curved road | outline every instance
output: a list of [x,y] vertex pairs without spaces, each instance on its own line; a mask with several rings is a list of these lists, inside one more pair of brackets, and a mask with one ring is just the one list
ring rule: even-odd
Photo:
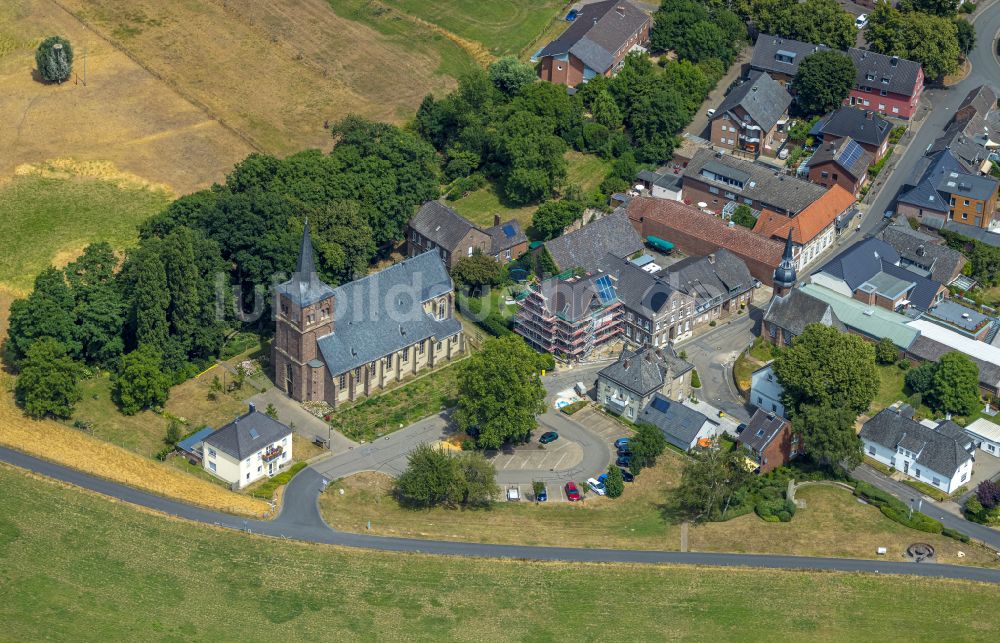
[[702,553],[522,546],[395,538],[343,532],[332,529],[322,519],[316,503],[325,481],[318,473],[308,468],[299,473],[286,488],[283,507],[278,517],[272,521],[247,520],[157,496],[1,447],[0,460],[27,470],[134,504],[197,522],[280,538],[392,552],[410,552],[472,557],[606,563],[675,564],[782,569],[806,569],[848,572],[884,573],[967,580],[1000,584],[1000,570],[966,566],[831,558],[738,554]]

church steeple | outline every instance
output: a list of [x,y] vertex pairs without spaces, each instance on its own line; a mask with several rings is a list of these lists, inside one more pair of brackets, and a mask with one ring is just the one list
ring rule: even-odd
[[795,285],[797,278],[793,254],[793,248],[792,229],[790,226],[782,259],[778,266],[774,271],[773,286],[774,295],[780,297],[786,295]]
[[278,287],[278,291],[286,296],[299,307],[303,307],[327,298],[333,293],[333,289],[321,281],[316,271],[314,254],[308,220],[306,220],[300,244],[300,248],[295,271],[289,280]]
[[308,219],[305,219],[304,229],[300,244],[300,250],[296,268],[296,274],[309,275],[315,275],[315,270],[314,255],[309,227]]

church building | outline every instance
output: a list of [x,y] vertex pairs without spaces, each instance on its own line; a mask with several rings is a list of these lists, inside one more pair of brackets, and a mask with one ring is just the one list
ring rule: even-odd
[[365,277],[334,288],[322,282],[316,272],[308,222],[303,234],[296,270],[290,279],[276,287],[275,298],[276,329],[272,357],[276,385],[297,401],[322,401],[334,406],[368,396],[426,369],[436,367],[460,355],[465,349],[461,323],[454,316],[454,291],[451,279],[437,251],[428,251]]

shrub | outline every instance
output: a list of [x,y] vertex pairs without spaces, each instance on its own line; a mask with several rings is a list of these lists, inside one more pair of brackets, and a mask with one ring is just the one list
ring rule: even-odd
[[709,322],[709,326],[711,327],[715,327],[717,324],[718,323],[714,320],[713,320]]
[[587,405],[587,401],[581,400],[565,406],[560,410],[567,415],[572,415],[579,411]]
[[699,375],[696,369],[692,369],[691,384],[692,388],[698,389],[702,386]]
[[768,522],[790,522],[795,513],[796,509],[794,502],[783,498],[776,499],[762,499],[757,502],[754,509],[758,516]]
[[1000,504],[1000,485],[990,480],[983,480],[977,487],[976,492],[976,496],[982,507],[988,510],[993,508]]
[[959,541],[965,543],[969,543],[971,539],[966,535],[953,529],[947,527],[943,527],[941,534],[945,536]]
[[891,506],[883,506],[879,509],[885,516],[903,525],[922,532],[937,534],[941,534],[943,530],[943,525],[938,521],[920,512],[914,511],[911,516],[905,506],[902,510],[897,507]]
[[289,469],[274,476],[267,480],[259,487],[252,492],[252,496],[268,499],[273,499],[274,494],[278,487],[288,483],[297,473],[308,465],[304,462],[295,462]]
[[904,372],[909,370],[911,367],[911,363],[906,359],[902,359],[897,363],[897,367]]

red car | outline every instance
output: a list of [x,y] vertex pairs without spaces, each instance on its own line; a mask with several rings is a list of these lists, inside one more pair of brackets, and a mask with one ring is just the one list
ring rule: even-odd
[[566,495],[568,500],[572,502],[575,501],[579,501],[581,498],[580,492],[574,482],[568,482],[565,486]]

